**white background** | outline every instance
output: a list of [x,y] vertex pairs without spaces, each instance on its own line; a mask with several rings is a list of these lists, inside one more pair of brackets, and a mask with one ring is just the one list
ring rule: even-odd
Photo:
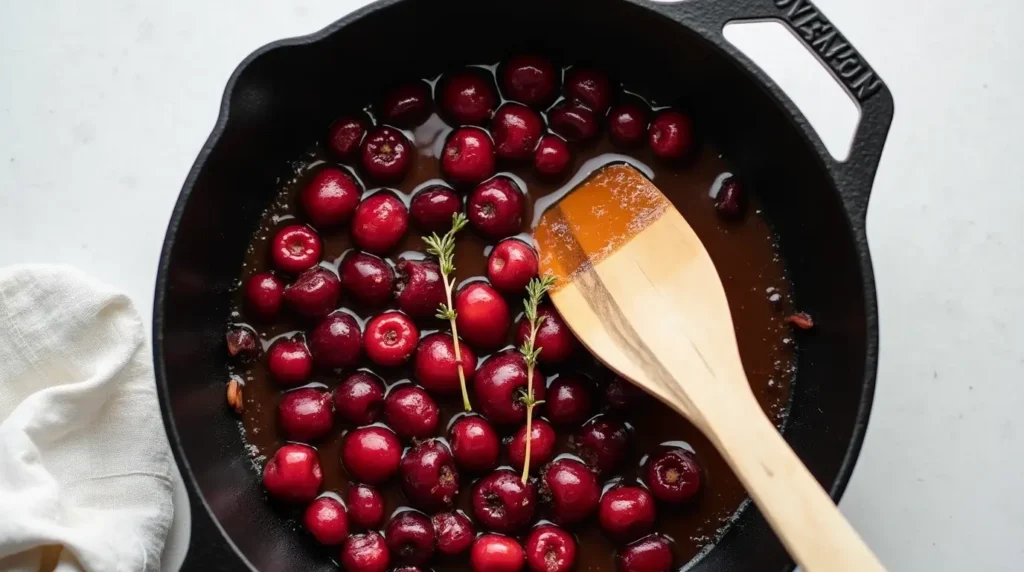
[[[891,570],[1024,570],[1024,455],[1021,414],[1024,409],[1024,259],[1024,38],[1019,31],[1024,4],[1016,1],[818,0],[818,4],[877,70],[895,94],[896,116],[867,217],[880,301],[882,349],[876,402],[862,455],[841,507]],[[66,261],[128,291],[149,323],[157,261],[168,218],[184,177],[214,123],[226,78],[248,53],[271,40],[314,32],[364,2],[359,0],[83,1],[0,0],[0,264]],[[832,135],[838,127],[826,111],[807,67],[786,59],[787,52],[765,42],[756,49],[798,102],[809,94],[815,117],[823,116],[822,130]]]

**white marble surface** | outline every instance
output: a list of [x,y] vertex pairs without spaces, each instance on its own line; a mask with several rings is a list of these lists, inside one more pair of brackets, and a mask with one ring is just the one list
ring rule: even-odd
[[[876,401],[864,449],[842,507],[890,569],[907,571],[1024,570],[1024,497],[1021,492],[1024,395],[1024,259],[1024,138],[1024,40],[1016,26],[1024,17],[1024,4],[1012,0],[932,1],[925,8],[915,0],[817,0],[824,11],[886,79],[896,98],[896,119],[873,193],[868,222],[879,291],[882,349]],[[364,2],[357,0],[90,1],[58,0],[39,2],[0,0],[0,262],[68,262],[128,291],[149,322],[156,267],[165,226],[184,177],[213,124],[226,78],[243,57],[267,41],[317,30]],[[781,50],[766,44],[758,46],[794,96],[812,95],[812,105],[821,106],[813,80]],[[181,518],[164,567],[174,570],[184,541]],[[821,128],[828,133],[841,127],[826,110]]]

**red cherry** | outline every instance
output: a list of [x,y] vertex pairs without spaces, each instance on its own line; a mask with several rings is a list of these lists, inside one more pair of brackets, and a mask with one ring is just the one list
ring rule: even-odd
[[437,511],[451,506],[459,492],[459,475],[449,448],[439,439],[428,439],[423,441],[419,441],[406,451],[401,461],[400,470],[403,491],[413,506],[428,511]]
[[628,147],[634,146],[642,142],[647,131],[648,117],[648,110],[637,103],[625,102],[613,107],[609,112],[608,121],[609,133],[613,141],[620,145]]
[[[494,423],[502,425],[521,424],[525,421],[526,410],[522,397],[528,386],[526,363],[521,354],[513,349],[492,354],[481,364],[473,378],[473,388],[476,398],[473,404],[479,407],[479,411]],[[534,398],[539,401],[544,399],[545,393],[544,379],[538,370],[534,368],[533,379]]]
[[399,312],[386,312],[371,319],[367,324],[364,336],[365,350],[368,358],[378,365],[386,367],[396,367],[406,362],[416,349],[420,331],[409,317]]
[[353,535],[346,539],[341,551],[340,559],[342,567],[348,572],[387,572],[390,562],[390,554],[384,538],[378,533],[373,530],[364,534]]
[[631,437],[631,430],[621,420],[604,415],[599,415],[584,424],[572,438],[571,444],[578,454],[591,468],[600,473],[607,474],[617,467],[625,457],[630,449]]
[[308,503],[318,496],[322,480],[322,473],[316,450],[305,445],[289,444],[279,448],[265,466],[263,474],[263,484],[270,495],[281,501],[295,503]]
[[[439,332],[422,337],[416,350],[414,361],[414,378],[429,391],[442,394],[453,394],[461,391],[461,383],[458,373],[453,339],[449,333]],[[463,374],[468,383],[476,369],[476,356],[469,346],[460,340],[459,345]]]
[[407,384],[402,386],[393,387],[385,399],[384,412],[385,418],[388,424],[400,437],[408,439],[417,438],[426,438],[434,434],[439,422],[439,410],[435,401],[421,388]]
[[348,376],[338,387],[334,392],[335,408],[338,415],[345,421],[356,424],[365,425],[375,422],[381,417],[383,408],[385,393],[385,386],[379,377],[364,371],[357,371]]
[[552,131],[572,142],[585,141],[594,138],[598,133],[599,129],[598,118],[591,109],[578,104],[568,103],[561,103],[550,111],[548,115],[549,123]]
[[392,89],[386,93],[381,104],[381,115],[383,122],[405,128],[411,128],[420,125],[429,117],[431,109],[431,86],[424,81],[417,81],[412,83],[404,84]]
[[319,543],[330,546],[339,545],[348,537],[349,531],[348,520],[345,508],[337,499],[327,496],[323,496],[314,500],[306,509],[303,520],[305,527]]
[[495,155],[494,144],[486,131],[475,127],[463,127],[455,130],[448,136],[443,149],[441,159],[441,169],[446,180],[456,185],[475,185],[492,176],[495,171]]
[[522,295],[529,281],[538,274],[539,262],[536,251],[531,247],[519,239],[504,239],[498,243],[489,255],[487,266],[487,276],[492,285],[503,293],[513,295]]
[[605,388],[605,402],[608,408],[612,410],[624,410],[634,406],[648,396],[647,394],[630,382],[616,375],[608,384]]
[[745,205],[744,188],[741,182],[734,177],[729,177],[723,181],[722,185],[715,199],[714,206],[718,215],[725,220],[736,220],[742,218],[743,211]]
[[362,350],[362,336],[358,323],[354,317],[344,312],[339,311],[333,313],[320,322],[311,332],[309,345],[313,357],[318,365],[325,368],[344,368],[356,366],[361,356]]
[[583,105],[596,113],[603,115],[607,110],[611,100],[611,87],[607,76],[595,70],[584,68],[574,67],[566,73],[565,84],[565,92],[568,99]]
[[481,282],[475,282],[467,285],[457,292],[454,302],[456,313],[456,325],[463,338],[475,347],[487,350],[493,350],[505,344],[507,334],[511,321],[508,306],[503,297],[488,284]]
[[454,214],[460,212],[462,208],[462,202],[458,195],[450,188],[442,185],[431,185],[420,190],[413,196],[410,206],[410,215],[415,225],[422,231],[427,233],[436,232],[443,234],[451,227]]
[[268,321],[275,318],[280,308],[284,290],[284,283],[271,273],[258,273],[250,277],[245,286],[245,296],[246,308],[259,319]]
[[498,532],[511,533],[523,528],[532,520],[536,506],[536,492],[533,484],[529,482],[524,484],[518,475],[507,469],[501,469],[479,480],[475,485],[472,492],[472,508],[477,521],[487,528]]
[[600,490],[596,475],[581,462],[568,458],[561,458],[543,467],[540,474],[540,496],[549,506],[552,520],[557,524],[566,525],[574,524],[588,518],[598,507],[600,496]]
[[392,300],[392,292],[395,282],[395,272],[387,262],[374,255],[357,251],[352,251],[345,255],[339,266],[339,276],[342,289],[354,298],[357,302],[369,306],[381,306]]
[[346,172],[338,168],[328,167],[320,170],[304,188],[300,195],[300,201],[304,212],[312,224],[318,227],[327,227],[340,224],[347,221],[352,215],[359,202],[362,190],[356,180]]
[[312,372],[312,358],[309,350],[300,336],[293,338],[281,338],[272,343],[267,352],[267,363],[270,374],[276,381],[284,385],[296,385],[305,381]]
[[500,453],[500,446],[498,434],[490,423],[484,418],[473,415],[468,415],[460,418],[452,425],[449,431],[449,440],[454,458],[458,465],[470,471],[477,472],[484,472],[492,470],[497,466]]
[[457,124],[482,124],[490,118],[496,106],[498,99],[492,80],[480,70],[468,68],[448,75],[441,80],[439,100],[443,109]]
[[546,107],[553,100],[556,93],[558,78],[558,74],[550,61],[543,57],[528,55],[514,56],[501,68],[501,87],[507,97],[533,107],[540,108]]
[[286,287],[284,291],[284,300],[292,310],[301,316],[310,319],[321,319],[336,308],[341,292],[340,278],[331,270],[321,266],[316,266],[303,272],[296,278],[295,282]]
[[225,339],[229,355],[233,358],[237,358],[243,362],[250,361],[255,358],[260,354],[261,348],[260,341],[255,331],[247,326],[231,326],[226,334]]
[[546,416],[554,423],[560,425],[574,426],[578,425],[590,417],[593,409],[591,395],[594,386],[590,381],[580,376],[568,375],[562,375],[553,381],[547,389],[547,397],[545,401]]
[[333,427],[334,415],[331,404],[331,395],[324,391],[312,388],[302,388],[284,394],[279,404],[278,409],[279,426],[286,437],[291,441],[309,442],[319,439],[327,435]]
[[676,504],[690,500],[699,492],[701,484],[701,469],[692,453],[683,449],[675,448],[663,452],[655,456],[648,462],[645,481],[653,496],[663,502]]
[[668,572],[673,569],[673,557],[670,541],[663,536],[656,534],[652,534],[630,544],[619,551],[617,561],[618,569],[623,572]]
[[521,230],[525,198],[517,183],[507,176],[500,175],[486,181],[477,186],[470,195],[467,202],[467,216],[471,225],[477,230],[489,238],[500,239],[517,233]]
[[612,537],[622,541],[629,541],[634,540],[649,533],[653,528],[656,515],[655,510],[655,501],[647,490],[638,486],[621,486],[607,491],[601,499],[598,515],[600,524],[603,530]]
[[513,538],[492,534],[485,534],[478,537],[473,543],[471,548],[470,561],[473,572],[518,572],[522,569],[525,562],[525,552],[518,542]]
[[462,512],[443,512],[435,515],[431,518],[437,540],[437,550],[444,555],[453,556],[461,554],[468,550],[475,537],[475,529],[472,522]]
[[377,528],[383,520],[385,507],[383,497],[379,491],[372,486],[361,484],[350,485],[346,501],[350,520],[357,525],[367,529]]
[[332,124],[328,136],[328,147],[336,157],[343,159],[351,157],[358,149],[366,132],[366,127],[369,123],[365,117],[342,117]]
[[[554,429],[545,420],[533,418],[531,426],[531,446],[530,457],[531,469],[536,470],[555,456],[556,434]],[[526,426],[524,425],[514,435],[508,443],[508,456],[510,463],[516,468],[522,471],[526,458]]]
[[[540,363],[549,364],[561,363],[571,358],[580,346],[578,341],[556,309],[550,303],[543,303],[538,306],[537,315],[541,321],[536,336],[535,347],[543,349],[537,358]],[[530,327],[529,321],[524,318],[517,322],[515,334],[515,344],[520,347],[529,335]]]
[[315,266],[320,260],[322,249],[320,240],[317,234],[308,227],[300,225],[290,225],[279,230],[272,241],[271,248],[271,253],[274,265],[279,271],[296,274]]
[[402,447],[396,435],[389,429],[377,426],[369,426],[356,429],[345,435],[342,443],[341,460],[347,472],[355,479],[372,484],[377,484],[387,480],[397,473],[401,459]]
[[361,165],[366,174],[372,179],[386,183],[392,183],[402,180],[410,170],[415,151],[414,146],[402,132],[391,127],[380,126],[371,130],[364,139],[360,148]]
[[396,267],[395,297],[400,310],[416,320],[423,320],[435,318],[441,304],[446,302],[444,282],[441,277],[440,268],[436,262],[428,260],[411,260],[401,259]]
[[543,119],[537,112],[523,105],[515,103],[507,103],[497,110],[492,121],[491,131],[494,141],[496,154],[499,158],[511,160],[525,160],[531,157],[544,131]]
[[525,544],[527,564],[532,571],[539,572],[568,572],[575,567],[577,547],[573,536],[563,529],[553,525],[545,524],[533,528],[527,538]]
[[648,137],[650,146],[656,155],[664,159],[678,159],[687,155],[693,150],[694,142],[693,125],[689,117],[676,111],[667,110],[658,113],[650,123]]
[[398,563],[408,564],[415,566],[427,562],[434,554],[436,542],[435,534],[431,520],[425,515],[415,511],[407,510],[394,515],[388,523],[385,533],[386,543],[390,552]]
[[403,239],[408,228],[408,212],[404,203],[391,192],[376,192],[362,201],[355,210],[351,229],[353,241],[360,249],[376,254],[386,254],[395,248]]
[[551,177],[562,174],[570,164],[572,159],[571,153],[565,140],[555,135],[545,135],[540,140],[534,154],[534,168],[542,175]]

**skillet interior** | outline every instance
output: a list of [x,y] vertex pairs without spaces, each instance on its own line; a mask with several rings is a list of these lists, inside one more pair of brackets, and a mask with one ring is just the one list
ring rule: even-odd
[[[517,51],[540,51],[564,61],[589,62],[658,98],[682,96],[705,134],[726,151],[763,199],[768,220],[776,227],[794,286],[797,305],[813,314],[818,325],[813,336],[802,337],[786,438],[817,477],[837,497],[846,484],[866,423],[874,379],[877,332],[873,292],[860,220],[852,223],[820,155],[779,101],[731,57],[690,30],[646,8],[617,0],[526,0],[514,4],[473,0],[407,0],[377,4],[331,27],[320,40],[298,40],[262,51],[239,68],[229,85],[218,126],[189,176],[169,229],[157,287],[154,340],[162,404],[171,439],[193,495],[194,531],[187,565],[231,569],[243,566],[209,521],[204,504],[245,559],[256,569],[334,570],[311,551],[266,502],[259,481],[243,449],[240,426],[223,408],[226,360],[222,337],[233,285],[250,238],[284,168],[341,112],[362,105],[395,80],[434,75],[461,64],[495,60]],[[723,541],[692,569],[702,571],[789,569],[789,559],[756,510],[744,510]]]

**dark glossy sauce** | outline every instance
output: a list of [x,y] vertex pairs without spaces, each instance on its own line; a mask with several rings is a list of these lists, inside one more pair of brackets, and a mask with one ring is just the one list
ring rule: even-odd
[[[536,201],[561,189],[587,163],[588,168],[609,160],[608,153],[626,154],[641,165],[700,236],[720,272],[731,306],[743,363],[757,399],[775,422],[781,426],[786,412],[790,385],[795,372],[792,340],[782,318],[790,311],[789,286],[770,226],[757,215],[757,197],[751,197],[744,220],[733,223],[720,222],[709,194],[730,167],[714,148],[705,145],[691,162],[681,166],[663,166],[646,147],[628,150],[616,149],[606,137],[587,147],[575,149],[574,163],[562,181],[539,180],[528,165],[505,167],[523,183],[530,199],[522,230],[528,233]],[[745,492],[713,447],[690,423],[649,397],[625,418],[635,429],[633,453],[616,477],[631,482],[639,477],[641,460],[667,442],[685,442],[695,453],[705,472],[705,486],[693,502],[680,506],[660,506],[656,529],[675,540],[676,564],[681,567],[714,544],[746,498]],[[243,426],[256,471],[283,441],[277,428],[276,407],[283,389],[270,378],[261,360],[254,364],[238,366],[232,373],[245,380]],[[280,194],[264,215],[240,274],[243,281],[254,273],[270,270],[268,244],[276,229],[294,220],[297,193],[321,164],[337,164],[316,146],[292,165],[294,176],[280,183]],[[408,177],[394,188],[407,200],[425,182],[440,178],[437,156],[449,129],[436,115],[411,133],[420,152]],[[615,570],[614,545],[602,536],[595,518],[573,529],[580,543],[578,570]],[[468,230],[458,236],[455,271],[459,282],[485,274],[486,254],[493,244]],[[344,496],[348,481],[338,457],[344,426],[339,422],[331,436],[317,446],[324,475],[324,489]],[[240,294],[236,293],[232,321],[251,324],[264,340],[264,349],[273,337],[311,327],[285,314],[274,325],[247,321]],[[351,246],[347,229],[323,233],[325,263],[334,266]],[[561,372],[585,371],[600,383],[610,374],[587,355],[560,368],[541,368],[548,380]],[[414,230],[388,260],[395,262],[400,254],[422,256],[424,245]],[[462,409],[458,396],[438,399],[443,411],[441,429]],[[390,384],[412,377],[408,369],[387,370],[363,363]],[[462,472],[459,507],[472,517],[468,499],[474,477]],[[389,512],[405,504],[396,481],[384,486]],[[311,382],[333,389],[341,380],[341,374],[318,372]],[[466,559],[434,562],[434,569],[469,569]],[[372,315],[363,308],[347,306],[344,296],[341,304],[364,320]],[[445,323],[420,324],[423,334],[448,327]],[[559,453],[569,453],[564,429],[559,436]],[[509,299],[513,309],[522,309],[522,299]],[[301,534],[301,531],[282,530],[280,534]],[[334,550],[324,556],[336,559]]]

